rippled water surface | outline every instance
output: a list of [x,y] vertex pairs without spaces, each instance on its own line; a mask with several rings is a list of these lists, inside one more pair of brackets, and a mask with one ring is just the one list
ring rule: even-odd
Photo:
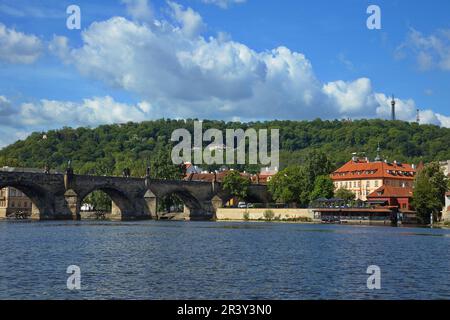
[[[413,299],[450,299],[450,230],[405,228],[257,223],[173,222],[132,222],[128,223],[102,222],[18,222],[0,221],[0,299],[176,299]],[[371,291],[366,288],[368,265],[378,265],[382,271],[381,290]],[[81,291],[69,291],[66,286],[68,265],[78,265],[81,269]]]

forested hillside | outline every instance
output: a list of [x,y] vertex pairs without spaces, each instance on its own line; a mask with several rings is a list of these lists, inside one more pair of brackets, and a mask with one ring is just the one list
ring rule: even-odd
[[[66,128],[44,132],[33,133],[26,139],[4,148],[0,151],[0,165],[43,168],[47,162],[53,169],[63,169],[70,158],[76,173],[105,174],[120,174],[125,167],[131,168],[132,175],[139,176],[144,175],[146,165],[151,163],[154,171],[161,167],[160,175],[164,175],[163,165],[170,160],[170,151],[173,145],[170,141],[172,131],[178,128],[186,128],[193,132],[193,120],[158,120],[139,123],[104,125],[94,128]],[[203,126],[204,130],[211,128],[223,129],[230,128],[280,128],[281,162],[282,167],[293,164],[302,164],[305,155],[312,149],[324,151],[335,167],[347,161],[353,152],[365,152],[371,158],[375,157],[378,144],[380,144],[383,158],[416,163],[450,159],[450,129],[429,125],[422,125],[398,121],[371,120],[345,121],[316,121],[276,121],[245,123],[228,123],[220,121],[204,121]],[[254,167],[239,168],[255,172],[258,168]]]

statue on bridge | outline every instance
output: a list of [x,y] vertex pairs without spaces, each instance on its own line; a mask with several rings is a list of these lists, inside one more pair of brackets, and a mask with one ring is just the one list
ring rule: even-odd
[[69,175],[73,175],[74,173],[72,166],[72,161],[70,160],[68,160],[66,171],[66,174]]
[[127,167],[128,168],[124,168],[122,173],[123,177],[128,178],[131,176],[131,170]]

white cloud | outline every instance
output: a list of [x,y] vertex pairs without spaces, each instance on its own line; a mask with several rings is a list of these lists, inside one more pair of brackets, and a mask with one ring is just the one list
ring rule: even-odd
[[[414,100],[410,99],[404,100],[400,99],[396,99],[396,117],[397,119],[411,122],[416,121],[417,111],[417,106]],[[429,109],[420,109],[420,124],[432,124],[436,125],[450,128],[450,117],[445,116],[435,112]],[[378,117],[385,118],[390,118],[391,110],[391,98],[383,94],[378,93],[374,95],[378,105],[376,112]]]
[[18,31],[11,29],[0,23],[0,61],[5,61],[11,63],[17,63],[30,64],[37,60],[41,53],[43,46],[40,39],[33,35],[28,35]]
[[147,0],[122,0],[121,2],[126,5],[127,12],[134,20],[138,21],[142,21],[151,22],[153,19],[154,14],[150,4]]
[[172,10],[172,15],[177,22],[181,24],[183,32],[188,36],[191,37],[199,35],[201,31],[205,28],[202,18],[199,13],[196,12],[190,8],[184,9],[183,6],[171,1],[168,1],[168,4]]
[[351,82],[337,81],[328,83],[323,86],[323,90],[334,102],[340,113],[347,115],[360,115],[369,110],[373,110],[376,106],[376,102],[374,98],[370,79],[366,78],[361,78]]
[[5,96],[1,96],[0,94],[0,117],[3,117],[11,115],[14,111],[12,107],[11,103]]
[[0,147],[12,142],[33,131],[37,131],[60,128],[63,126],[71,126],[75,127],[84,126],[97,126],[102,124],[125,123],[131,121],[137,122],[160,117],[157,110],[148,102],[144,101],[136,104],[128,104],[117,102],[111,96],[87,98],[80,102],[49,100],[43,99],[36,102],[27,102],[15,105],[4,96],[0,96],[0,133],[3,132],[0,142]]
[[47,100],[43,99],[36,103],[24,103],[20,105],[20,114],[17,118],[20,125],[35,127],[38,126],[54,126],[59,127],[63,125],[68,126],[96,126],[100,124],[125,123],[131,121],[142,121],[148,118],[153,110],[149,103],[143,102],[133,105],[116,102],[111,96],[104,97],[96,97],[89,99],[85,99],[80,103],[65,101]]
[[[114,101],[111,97],[96,97],[78,102],[46,100],[25,103],[15,106],[6,97],[0,96],[0,124],[17,128],[26,128],[31,131],[64,126],[81,126],[152,119],[163,117],[178,118],[192,117],[243,121],[269,119],[353,118],[390,118],[390,98],[383,94],[375,92],[370,79],[362,78],[351,81],[340,80],[324,83],[317,79],[311,63],[304,54],[292,51],[282,46],[269,51],[258,52],[224,34],[206,38],[199,33],[204,26],[201,16],[190,8],[185,8],[173,2],[169,2],[170,16],[173,21],[136,19],[132,21],[121,17],[93,23],[82,32],[82,44],[78,47],[70,47],[68,38],[54,35],[48,49],[66,63],[73,63],[84,76],[100,80],[113,88],[123,89],[138,96],[143,102],[136,104],[126,104]],[[414,100],[397,99],[397,115],[400,120],[415,121],[416,107]],[[450,127],[450,118],[429,110],[422,110],[422,123],[431,123]]]
[[[149,102],[162,116],[176,118],[196,117],[201,118],[257,120],[271,118],[285,119],[340,118],[344,117],[363,118],[379,117],[390,118],[390,103],[385,96],[374,91],[370,79],[362,78],[351,81],[335,81],[323,84],[317,79],[310,61],[301,53],[292,51],[285,47],[279,47],[269,51],[257,52],[245,45],[220,34],[216,37],[205,38],[198,33],[199,26],[203,25],[201,17],[190,8],[184,8],[173,2],[169,2],[172,17],[177,21],[173,23],[164,20],[146,24],[117,17],[90,25],[82,34],[82,46],[75,48],[67,48],[67,43],[60,38],[56,41],[65,61],[71,60],[83,75],[100,80],[115,88],[121,88],[137,95]],[[413,100],[399,100],[398,107],[399,118],[405,120],[415,120],[415,106]],[[423,122],[439,124],[447,123],[436,115],[429,117],[424,109]]]
[[436,114],[437,117],[441,125],[444,127],[450,128],[450,118],[449,116],[445,116],[440,114]]
[[436,68],[446,71],[450,71],[450,29],[445,29],[439,30],[427,36],[414,29],[411,29],[406,39],[397,49],[396,55],[400,58],[405,58],[409,53],[415,56],[419,69],[424,71]]
[[203,3],[207,4],[211,4],[216,5],[224,9],[228,8],[230,5],[234,4],[238,4],[246,2],[246,0],[202,0]]
[[64,62],[69,63],[70,61],[70,57],[69,50],[70,52],[69,44],[69,40],[67,37],[54,35],[52,40],[49,42],[48,46],[48,50],[59,58]]

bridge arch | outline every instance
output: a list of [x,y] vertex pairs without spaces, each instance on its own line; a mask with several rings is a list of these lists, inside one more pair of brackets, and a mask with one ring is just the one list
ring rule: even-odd
[[167,213],[162,206],[167,199],[172,197],[179,200],[184,207],[183,212],[186,218],[191,218],[195,215],[203,213],[203,207],[201,202],[195,195],[185,188],[181,187],[171,188],[166,188],[150,187],[148,192],[146,193],[146,197],[154,199],[154,203],[153,207],[150,211],[152,212],[152,216],[160,219],[163,217],[163,213]]
[[81,219],[81,207],[87,197],[91,194],[96,191],[100,191],[106,194],[111,200],[112,204],[111,215],[111,219],[120,219],[118,220],[126,219],[127,216],[133,215],[134,208],[133,203],[127,193],[114,185],[107,184],[103,184],[94,186],[77,194],[76,213],[77,219]]
[[6,182],[0,182],[0,189],[11,187],[23,193],[31,202],[31,219],[41,219],[47,216],[52,216],[54,212],[54,202],[47,191],[39,185],[29,181],[10,181]]

